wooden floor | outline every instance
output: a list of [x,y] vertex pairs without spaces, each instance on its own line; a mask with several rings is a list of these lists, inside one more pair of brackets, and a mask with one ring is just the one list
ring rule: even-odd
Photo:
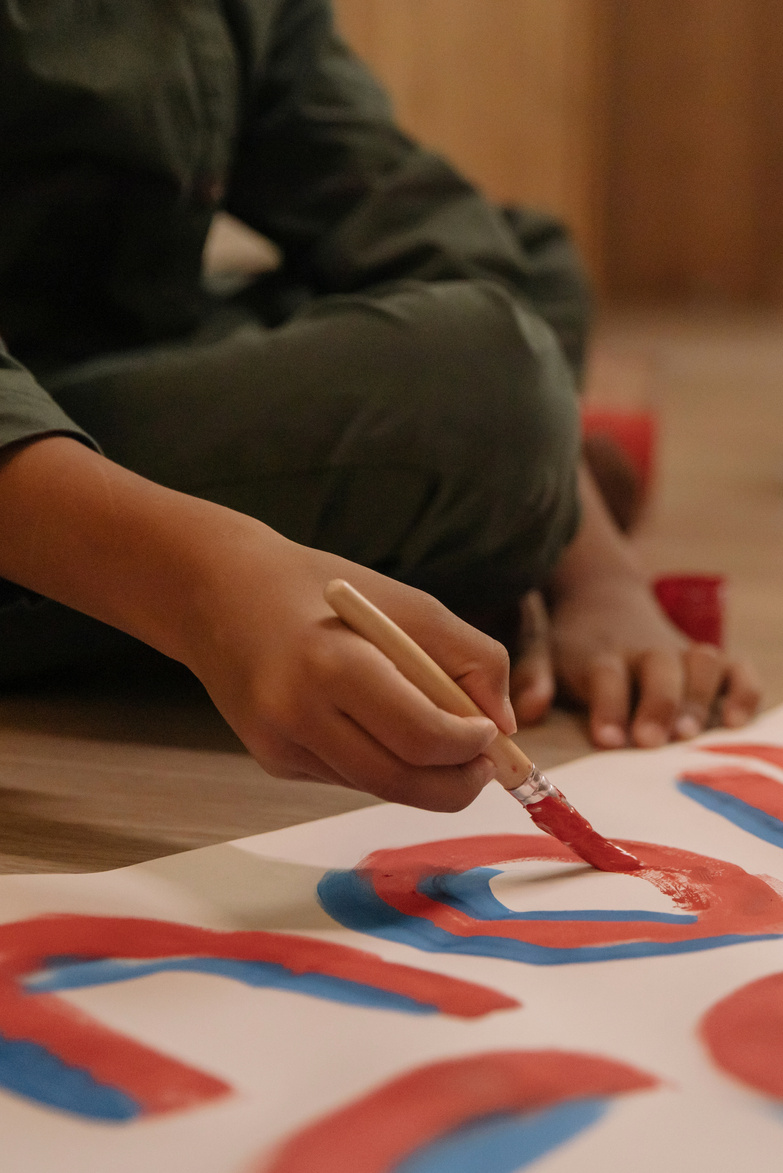
[[[375,801],[337,788],[270,779],[253,763],[195,683],[175,665],[161,673],[142,660],[121,678],[107,674],[90,681],[63,681],[0,696],[0,871],[78,871],[111,867],[348,810]],[[729,577],[729,643],[734,650],[753,656],[763,673],[767,705],[783,702],[783,323],[773,318],[641,316],[605,321],[597,337],[589,393],[593,399],[621,406],[647,406],[657,410],[661,427],[657,484],[637,542],[648,573],[713,570]],[[519,740],[544,769],[589,751],[579,717],[559,711]]]

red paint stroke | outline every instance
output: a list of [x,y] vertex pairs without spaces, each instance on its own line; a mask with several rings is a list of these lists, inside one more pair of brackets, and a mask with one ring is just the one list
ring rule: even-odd
[[546,797],[539,802],[528,804],[525,809],[539,828],[567,846],[581,858],[597,869],[602,871],[626,873],[638,870],[642,865],[637,858],[597,833],[586,819],[558,791],[556,795]]
[[372,1173],[387,1173],[413,1152],[465,1124],[493,1114],[531,1112],[545,1109],[565,1100],[631,1092],[656,1087],[660,1081],[625,1064],[592,1055],[550,1050],[543,1051],[493,1052],[437,1062],[412,1070],[309,1126],[281,1146],[270,1160],[256,1166],[256,1173]]
[[704,771],[684,771],[683,778],[687,781],[706,788],[728,794],[765,813],[783,822],[783,784],[767,775],[744,770],[740,768],[725,767]]
[[470,915],[417,891],[417,886],[427,876],[446,873],[458,874],[472,868],[511,861],[540,860],[580,862],[566,846],[540,836],[488,835],[419,844],[404,848],[380,850],[366,857],[356,869],[369,875],[378,897],[407,916],[425,918],[453,935],[507,937],[547,947],[579,947],[637,940],[673,942],[732,934],[755,935],[783,932],[783,898],[760,877],[750,875],[737,865],[677,848],[637,842],[620,841],[640,859],[642,867],[630,876],[649,882],[682,909],[697,914],[697,922],[685,924],[620,921],[475,920]]
[[57,915],[0,925],[0,1036],[40,1044],[68,1064],[86,1070],[98,1082],[117,1087],[134,1099],[145,1113],[161,1113],[183,1109],[231,1092],[230,1085],[105,1027],[58,996],[25,991],[22,980],[45,967],[47,959],[64,956],[92,959],[145,959],[193,956],[279,964],[294,974],[316,973],[378,987],[435,1007],[443,1013],[469,1018],[520,1005],[517,1001],[487,987],[387,961],[365,951],[325,941],[281,933],[254,931],[220,932],[193,926],[146,919]]
[[722,1069],[758,1091],[783,1101],[783,973],[776,973],[745,985],[713,1006],[702,1019],[701,1033],[715,1063]]
[[783,747],[772,744],[761,744],[739,743],[734,744],[722,743],[713,745],[702,745],[694,748],[707,752],[734,756],[751,757],[768,763],[783,770]]

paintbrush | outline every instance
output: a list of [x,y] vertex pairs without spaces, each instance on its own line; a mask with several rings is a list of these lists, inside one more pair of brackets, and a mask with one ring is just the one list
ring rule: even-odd
[[[599,835],[513,741],[501,731],[484,752],[497,767],[497,779],[507,792],[522,805],[538,827],[562,842],[593,867],[604,871],[627,872],[638,870],[642,865],[633,855]],[[387,616],[346,581],[337,579],[327,583],[323,597],[346,625],[385,654],[405,677],[440,708],[458,716],[486,715],[447,673],[412,639]]]

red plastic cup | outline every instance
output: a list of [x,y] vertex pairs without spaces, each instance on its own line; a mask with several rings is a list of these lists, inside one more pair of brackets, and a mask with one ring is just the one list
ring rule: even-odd
[[726,579],[719,575],[675,575],[660,577],[654,581],[653,588],[659,603],[673,623],[685,634],[694,641],[708,643],[722,648],[725,607]]
[[657,436],[657,419],[654,412],[641,409],[617,409],[587,406],[582,411],[582,431],[585,436],[604,436],[612,440],[627,458],[639,478],[643,495],[647,494],[654,474]]

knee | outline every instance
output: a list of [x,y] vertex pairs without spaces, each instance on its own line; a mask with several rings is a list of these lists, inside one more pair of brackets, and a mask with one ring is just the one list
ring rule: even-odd
[[[485,575],[494,567],[517,581],[498,586],[504,594],[543,581],[574,532],[577,515],[575,477],[579,451],[579,423],[573,376],[553,332],[539,317],[525,310],[501,287],[488,282],[453,282],[431,287],[427,315],[420,325],[421,362],[427,370],[438,374],[423,381],[426,388],[416,416],[431,460],[435,463],[443,518],[448,518],[460,532],[464,555]],[[417,380],[417,394],[422,395],[422,380]]]
[[502,287],[487,281],[434,283],[411,292],[415,303],[411,308],[413,350],[409,366],[417,368],[402,392],[413,400],[411,415],[419,424],[416,440],[443,461],[442,473],[473,470],[490,483],[497,478],[523,479],[525,483],[569,476],[578,458],[579,434],[574,377],[551,328],[535,314],[522,308]]
[[329,454],[329,469],[337,478],[329,509],[320,511],[334,527],[325,538],[322,517],[313,542],[366,562],[435,594],[452,606],[509,598],[545,577],[576,525],[575,476],[579,441],[575,391],[571,372],[552,331],[542,320],[521,308],[504,288],[489,281],[461,281],[405,282],[321,302],[299,318],[300,330],[319,328],[335,357],[333,377],[347,406],[347,420]]

